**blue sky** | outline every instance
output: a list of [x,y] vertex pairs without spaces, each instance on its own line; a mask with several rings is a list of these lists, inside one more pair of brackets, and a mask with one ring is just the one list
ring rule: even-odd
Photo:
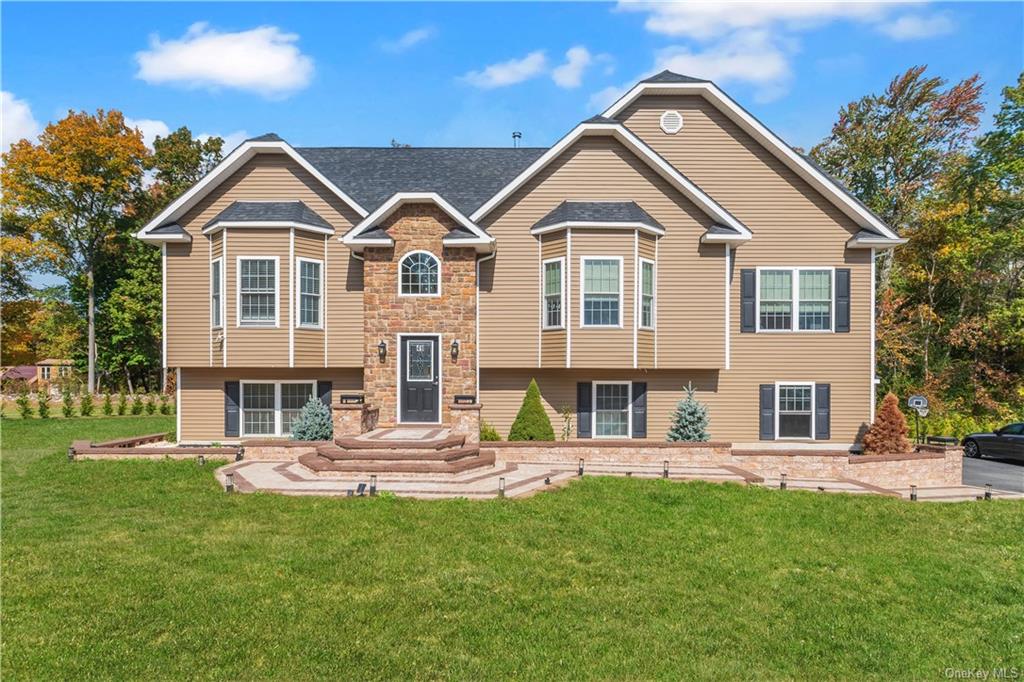
[[915,64],[927,64],[930,72],[954,81],[979,71],[986,84],[986,101],[994,109],[1002,87],[1014,81],[1022,68],[1024,11],[1022,3],[721,3],[676,5],[639,3],[475,4],[357,4],[199,3],[28,4],[4,2],[0,11],[2,31],[3,146],[73,109],[119,108],[150,136],[186,124],[196,133],[219,134],[233,141],[274,130],[295,145],[387,145],[392,138],[418,146],[506,146],[513,130],[523,131],[525,146],[549,146],[577,122],[596,113],[633,82],[666,66],[693,76],[710,77],[793,145],[810,146],[827,134],[838,108],[847,101],[883,88],[892,76]]

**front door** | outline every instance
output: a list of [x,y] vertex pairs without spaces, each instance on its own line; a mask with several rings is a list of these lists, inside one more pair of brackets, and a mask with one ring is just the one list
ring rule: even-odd
[[439,343],[437,337],[428,336],[402,337],[402,356],[400,382],[401,412],[400,417],[402,422],[414,422],[435,423],[439,421]]

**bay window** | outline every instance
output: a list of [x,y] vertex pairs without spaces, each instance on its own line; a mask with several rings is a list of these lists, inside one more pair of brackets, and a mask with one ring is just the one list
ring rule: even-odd
[[640,259],[640,287],[639,300],[640,308],[639,327],[647,329],[653,329],[655,316],[655,262],[645,259]]
[[240,326],[278,326],[277,306],[277,269],[278,261],[277,257],[238,257],[238,322]]
[[583,307],[582,327],[622,327],[622,257],[583,257],[581,270]]
[[556,258],[543,261],[543,328],[548,329],[564,328],[564,312],[563,308],[564,282],[563,270],[564,258]]
[[297,282],[297,298],[296,307],[298,312],[297,323],[298,327],[317,328],[322,328],[322,261],[298,257],[296,270]]
[[220,328],[223,323],[223,308],[222,303],[223,273],[222,266],[223,260],[219,258],[211,262],[210,278],[211,296],[211,326],[215,328]]

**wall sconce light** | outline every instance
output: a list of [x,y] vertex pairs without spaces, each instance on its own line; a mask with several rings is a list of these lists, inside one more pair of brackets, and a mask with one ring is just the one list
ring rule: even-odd
[[451,357],[453,361],[458,359],[460,348],[460,343],[458,339],[452,340],[451,349]]
[[378,355],[380,362],[385,362],[387,355],[387,344],[385,340],[381,340],[377,347]]

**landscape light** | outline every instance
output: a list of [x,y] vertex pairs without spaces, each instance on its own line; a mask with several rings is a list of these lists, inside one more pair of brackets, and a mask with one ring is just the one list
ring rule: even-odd
[[505,496],[505,478],[500,476],[498,484],[498,496],[502,498],[506,497]]
[[984,500],[992,500],[992,484],[988,483],[985,486]]
[[544,482],[545,485],[550,485],[551,481],[549,476],[547,477],[545,477]]
[[783,490],[787,489],[787,474],[783,471],[780,475],[780,489]]
[[918,501],[917,485],[910,485],[910,501]]
[[377,475],[370,475],[370,496],[376,496],[377,490]]
[[669,477],[669,462],[668,460],[664,460],[663,464],[663,468],[662,477],[666,479]]
[[199,466],[204,466],[205,464],[205,457],[203,454],[199,454],[197,458],[197,462]]
[[580,457],[578,464],[578,476],[581,477],[584,475],[584,459]]
[[233,472],[226,473],[226,481],[225,488],[226,492],[234,492]]

